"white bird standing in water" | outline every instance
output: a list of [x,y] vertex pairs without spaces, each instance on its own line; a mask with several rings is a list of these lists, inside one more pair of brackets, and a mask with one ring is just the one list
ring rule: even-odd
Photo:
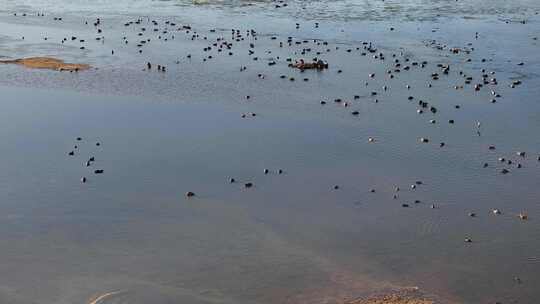
[[478,136],[481,136],[480,130],[481,124],[480,120],[479,122],[478,120],[476,124],[477,129],[476,132]]

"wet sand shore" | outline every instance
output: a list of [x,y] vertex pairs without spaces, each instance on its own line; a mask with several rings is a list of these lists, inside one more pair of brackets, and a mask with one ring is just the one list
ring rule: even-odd
[[[0,254],[2,272],[15,275],[0,281],[0,300],[23,304],[42,299],[44,303],[168,303],[180,300],[192,303],[337,303],[358,304],[529,303],[538,296],[539,204],[536,183],[540,177],[540,101],[540,59],[537,41],[540,20],[533,9],[522,13],[473,19],[414,21],[397,24],[391,21],[336,21],[253,16],[202,21],[186,16],[91,15],[7,12],[1,16],[0,61],[1,81],[5,95],[1,132],[3,138],[2,209],[0,243],[7,251]],[[304,69],[305,63],[328,64],[328,68]],[[48,282],[31,291],[37,278],[49,277]]]

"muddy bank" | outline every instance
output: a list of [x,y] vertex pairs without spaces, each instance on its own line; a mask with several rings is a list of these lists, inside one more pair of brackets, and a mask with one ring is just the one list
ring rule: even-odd
[[429,300],[414,298],[405,297],[397,295],[389,295],[387,296],[377,297],[375,298],[353,302],[349,303],[352,304],[432,304],[435,303]]
[[5,64],[15,64],[22,65],[28,68],[39,69],[49,69],[59,71],[80,71],[89,69],[91,65],[85,64],[67,63],[62,60],[54,58],[46,57],[32,57],[30,58],[24,58],[12,60],[4,60],[0,61],[0,63]]
[[347,302],[345,304],[434,304],[434,301],[426,298],[415,288],[410,289],[402,290],[387,294],[373,296],[366,299],[359,299]]

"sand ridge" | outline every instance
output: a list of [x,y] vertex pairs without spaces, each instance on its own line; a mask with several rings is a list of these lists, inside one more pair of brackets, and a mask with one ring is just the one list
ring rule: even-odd
[[393,293],[378,295],[363,299],[358,299],[346,302],[345,304],[434,304],[434,301],[426,298],[416,289],[404,289],[404,290]]
[[59,71],[80,71],[89,69],[91,65],[85,64],[66,63],[62,60],[50,57],[28,57],[30,58],[25,58],[10,60],[1,60],[0,63],[5,64],[17,64],[22,65],[29,68],[40,69],[49,69]]

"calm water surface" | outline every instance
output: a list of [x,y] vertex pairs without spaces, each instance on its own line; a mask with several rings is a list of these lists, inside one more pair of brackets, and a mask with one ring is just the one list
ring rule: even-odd
[[[0,271],[0,303],[83,303],[103,293],[118,291],[101,303],[338,303],[343,299],[406,286],[417,286],[443,303],[537,303],[540,283],[540,161],[540,58],[535,37],[540,31],[537,1],[474,1],[294,1],[286,8],[274,9],[275,2],[212,2],[196,5],[191,2],[157,1],[2,1],[0,56],[11,58],[48,55],[91,64],[99,69],[77,74],[0,66],[0,139]],[[235,56],[225,57],[213,51],[214,60],[203,63],[201,49],[209,44],[181,32],[166,42],[149,33],[152,40],[141,55],[133,45],[123,46],[123,36],[135,43],[138,29],[123,27],[123,23],[141,16],[192,24],[210,40],[231,34],[229,28],[258,29],[257,63],[248,56],[246,48],[234,48]],[[302,45],[280,49],[270,37],[327,40],[334,51],[324,54],[332,69],[321,73],[290,71],[283,58],[301,56]],[[493,89],[503,96],[493,105],[489,87],[476,93],[470,85],[461,91],[451,88],[464,82],[458,70],[479,80],[482,68],[493,71],[500,84]],[[409,59],[430,61],[425,69],[415,68],[391,80],[383,76],[392,64],[389,54],[403,52]],[[390,58],[383,62],[343,51],[362,45],[362,41],[371,41]],[[95,29],[81,22],[90,16],[104,16],[106,42],[95,42]],[[476,48],[470,55],[452,55],[425,45],[432,40],[448,46]],[[65,17],[60,23],[47,18],[12,16],[12,12],[34,12],[40,10]],[[437,63],[452,64],[451,73],[427,88]],[[418,97],[439,108],[438,114],[416,114]],[[141,71],[147,61],[168,65],[165,75]],[[78,41],[59,44],[60,39],[74,35],[86,39],[84,51]],[[332,102],[337,97],[351,102],[347,108]],[[524,83],[512,90],[508,84],[517,78]],[[281,74],[297,77],[296,83],[278,78]],[[515,161],[511,166],[499,163],[499,156]],[[241,118],[240,113],[257,112],[256,118]],[[91,155],[97,159],[89,169],[84,163]],[[527,212],[529,221],[519,221],[518,213]],[[419,144],[418,137],[431,138],[430,144]],[[185,199],[186,191],[195,191],[196,198]],[[253,189],[243,189],[243,182],[254,182]],[[526,158],[517,157],[516,151],[527,151]],[[501,168],[510,168],[510,174],[500,175]],[[492,214],[494,207],[503,211],[498,217]],[[103,175],[94,175],[94,169],[104,169]],[[372,145],[367,140],[371,135],[378,140]],[[66,154],[78,145],[74,157]],[[370,92],[378,91],[376,104]],[[475,123],[482,122],[479,137]],[[270,59],[279,63],[269,69]],[[411,189],[416,180],[424,183]],[[308,45],[322,51],[327,47]]]

